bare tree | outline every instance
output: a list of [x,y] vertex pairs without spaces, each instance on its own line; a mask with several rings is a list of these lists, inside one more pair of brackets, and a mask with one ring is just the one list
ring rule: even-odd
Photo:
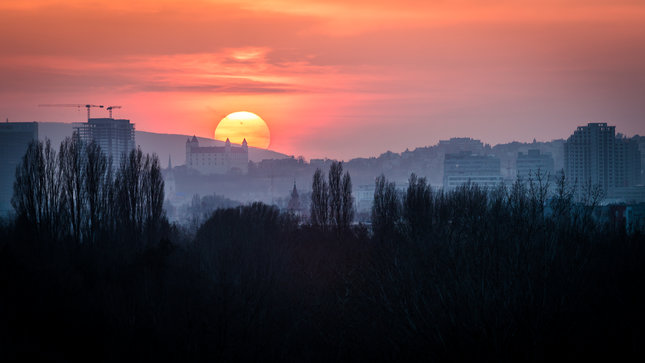
[[145,197],[146,223],[148,230],[157,230],[162,219],[163,212],[164,190],[164,182],[161,171],[159,160],[156,154],[151,155],[153,156],[146,155],[146,158],[144,172]]
[[119,227],[125,227],[135,239],[139,239],[146,231],[151,237],[159,227],[163,217],[164,184],[158,157],[154,155],[144,155],[139,147],[123,158],[115,179],[115,197],[113,201],[118,215],[117,219],[122,223]]
[[376,179],[374,197],[371,214],[371,220],[374,234],[380,238],[385,238],[394,234],[400,219],[400,212],[401,208],[398,196],[393,182],[388,182],[383,174]]
[[551,200],[552,218],[560,228],[571,223],[573,203],[575,192],[575,185],[571,186],[568,183],[564,173],[562,173],[556,179],[556,190],[554,195]]
[[415,239],[419,239],[427,235],[432,230],[433,220],[433,196],[431,188],[426,182],[426,178],[418,178],[413,172],[409,179],[409,184],[405,195],[403,201],[402,215],[407,231],[411,238]]
[[539,168],[535,174],[529,173],[528,181],[529,185],[528,194],[529,192],[530,218],[535,223],[542,223],[544,218],[544,208],[546,204],[550,186],[549,179],[549,173],[543,173]]
[[589,180],[578,193],[578,204],[579,210],[576,214],[578,225],[584,233],[591,229],[595,228],[596,224],[593,219],[593,215],[604,198],[605,194],[603,187],[597,184],[592,184]]
[[60,171],[58,167],[56,152],[52,149],[50,141],[34,141],[29,145],[20,165],[16,169],[16,179],[14,183],[14,193],[12,199],[12,204],[18,216],[29,225],[33,226],[36,232],[42,234],[47,234],[51,237],[56,237],[64,223],[62,219],[65,212],[61,205]]
[[352,195],[352,185],[351,178],[348,172],[345,172],[342,179],[341,188],[341,212],[340,225],[341,229],[346,229],[350,226],[353,221],[355,212],[354,209],[354,199]]
[[43,143],[39,141],[33,141],[28,147],[20,165],[16,169],[16,179],[14,183],[14,193],[12,199],[12,204],[18,216],[24,219],[38,230],[42,227],[43,215],[46,207],[44,199],[45,191],[45,161],[43,153]]
[[99,232],[101,226],[107,227],[111,214],[109,210],[111,208],[110,197],[112,182],[111,164],[97,143],[92,142],[86,146],[86,162],[84,166],[85,181],[84,188],[87,201],[87,218],[85,232],[87,240],[95,241]]
[[115,179],[116,195],[115,201],[115,206],[118,212],[117,218],[121,227],[125,228],[136,237],[141,236],[144,217],[144,190],[142,177],[144,164],[142,149],[137,149],[131,151],[127,156],[123,156],[120,166]]
[[328,174],[329,196],[329,219],[331,224],[337,227],[341,225],[342,212],[341,181],[343,168],[341,162],[333,162],[330,167]]
[[329,208],[328,204],[329,188],[323,177],[322,171],[318,168],[313,175],[311,203],[311,225],[326,229],[329,223]]
[[77,242],[81,242],[82,238],[81,233],[85,220],[87,203],[85,186],[86,184],[84,168],[87,164],[87,161],[83,145],[79,138],[75,137],[71,138],[68,137],[61,143],[59,155],[59,166],[61,173],[61,183],[63,194],[63,200],[69,215],[69,225],[71,229],[72,238]]
[[65,223],[66,212],[62,195],[61,171],[58,167],[58,156],[52,147],[49,138],[45,142],[43,150],[44,172],[44,179],[43,181],[44,193],[43,197],[45,202],[44,209],[44,213],[51,235],[57,237],[61,232]]

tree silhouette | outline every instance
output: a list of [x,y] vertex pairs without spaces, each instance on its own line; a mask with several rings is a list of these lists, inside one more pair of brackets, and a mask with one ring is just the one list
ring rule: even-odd
[[329,226],[329,188],[324,178],[321,170],[317,169],[313,176],[312,186],[311,207],[310,217],[312,225],[324,230]]
[[345,172],[342,179],[341,188],[341,208],[339,228],[347,230],[353,221],[355,213],[354,204],[354,199],[352,193],[352,185],[351,178],[348,172]]
[[322,172],[318,168],[314,174],[312,186],[311,221],[312,225],[326,229],[328,225],[339,231],[348,229],[352,222],[355,214],[354,210],[351,177],[347,171],[343,176],[343,168],[341,162],[333,162],[328,173],[328,185],[324,180]]
[[420,239],[424,236],[431,232],[433,224],[433,196],[431,188],[426,182],[426,178],[418,178],[414,173],[410,175],[408,187],[403,199],[402,215],[404,224],[411,239],[416,240]]
[[332,162],[328,172],[329,198],[328,204],[329,208],[329,216],[330,222],[333,226],[337,227],[341,225],[342,211],[342,203],[341,180],[343,170],[342,163],[338,162]]
[[78,137],[68,137],[61,143],[59,155],[59,166],[61,173],[62,196],[66,207],[65,209],[69,215],[69,219],[71,231],[71,235],[74,241],[78,242],[82,241],[81,235],[87,213],[88,201],[86,197],[86,174],[84,169],[88,163],[83,145]]
[[140,149],[131,151],[123,160],[115,177],[113,179],[111,163],[96,144],[91,143],[86,145],[78,137],[64,139],[57,155],[49,142],[34,141],[30,144],[21,164],[17,168],[12,203],[19,219],[34,227],[35,232],[48,238],[67,237],[75,242],[96,241],[99,235],[105,235],[118,231],[126,231],[125,238],[140,239],[146,231],[149,236],[155,234],[165,222],[163,211],[163,180],[157,156],[143,155]]
[[377,238],[382,240],[394,237],[401,217],[401,210],[399,198],[393,182],[388,182],[383,174],[376,178],[375,184],[374,199],[371,212],[371,217],[372,227],[374,234]]
[[34,232],[44,237],[57,238],[65,224],[63,219],[66,213],[62,198],[61,174],[56,152],[52,148],[48,139],[45,143],[41,141],[34,141],[29,145],[21,163],[16,170],[16,179],[14,183],[14,191],[12,199],[12,203],[18,218],[28,225],[32,226]]

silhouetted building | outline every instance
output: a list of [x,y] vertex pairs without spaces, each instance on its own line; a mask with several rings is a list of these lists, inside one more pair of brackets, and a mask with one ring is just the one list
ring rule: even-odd
[[627,233],[631,234],[637,232],[645,232],[645,203],[639,203],[641,204],[629,205],[626,207],[625,216]]
[[299,193],[298,193],[295,181],[294,182],[292,191],[290,195],[290,199],[288,203],[287,210],[291,213],[295,215],[300,217],[302,213],[302,211],[300,201]]
[[575,183],[582,186],[600,186],[604,191],[616,187],[627,187],[635,185],[639,182],[641,161],[637,142],[623,138],[617,138],[615,132],[615,126],[609,126],[605,123],[590,123],[586,126],[580,126],[568,139],[565,144],[565,174],[570,183]]
[[615,168],[616,175],[615,180],[615,187],[629,187],[641,184],[641,153],[640,153],[638,141],[634,139],[629,139],[622,137],[616,139]]
[[131,150],[135,148],[135,135],[134,124],[130,123],[130,120],[124,119],[102,118],[90,118],[87,123],[79,123],[75,124],[76,134],[83,142],[87,143],[94,142],[99,145],[101,149],[108,158],[112,158],[114,166],[118,166],[122,157],[126,156]]
[[168,166],[163,174],[164,178],[165,196],[167,200],[173,201],[175,196],[176,190],[176,186],[174,172],[172,167],[171,158],[169,154],[168,162]]
[[13,186],[15,179],[15,172],[18,165],[20,164],[29,144],[33,141],[38,139],[38,124],[35,122],[6,122],[0,124],[0,216],[5,216],[12,211],[11,200],[13,193]]
[[449,190],[453,189],[468,182],[476,184],[481,187],[497,187],[503,180],[501,174],[500,159],[496,157],[488,155],[475,155],[468,151],[465,151],[458,154],[446,154],[444,161],[444,176],[443,181],[444,189]]
[[542,175],[545,176],[554,174],[554,159],[550,153],[541,153],[539,149],[529,149],[526,154],[518,151],[516,163],[517,176],[525,180],[532,176],[534,179],[538,172]]
[[225,146],[221,147],[214,146],[210,147],[200,147],[197,139],[194,135],[192,139],[188,139],[186,143],[186,166],[199,172],[206,175],[217,174],[235,173],[246,174],[248,171],[248,145],[245,138],[241,147],[236,147],[232,146],[230,140],[227,138]]
[[632,141],[633,139],[638,145],[639,150],[640,154],[641,163],[640,172],[640,179],[639,184],[641,185],[645,185],[645,136],[637,136],[639,135],[632,137]]
[[633,186],[629,187],[614,187],[609,189],[603,199],[603,204],[622,203],[645,203],[645,186]]
[[484,154],[485,146],[480,140],[465,137],[463,138],[451,138],[448,140],[440,140],[438,144],[438,149],[443,152],[447,154],[457,154],[461,152],[470,152],[474,154]]
[[333,160],[325,158],[323,159],[310,159],[309,165],[313,168],[317,168],[322,170],[323,171],[327,170],[331,164],[334,160]]
[[362,212],[366,211],[370,211],[373,204],[375,188],[375,184],[369,184],[365,185],[360,185],[356,187],[354,191],[356,206],[357,211]]

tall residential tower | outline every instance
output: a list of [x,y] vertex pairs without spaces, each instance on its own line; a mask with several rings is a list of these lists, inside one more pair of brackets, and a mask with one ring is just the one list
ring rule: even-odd
[[102,118],[90,118],[87,123],[77,123],[74,127],[81,140],[88,143],[92,141],[98,144],[107,157],[111,157],[115,166],[119,165],[122,156],[127,155],[131,150],[135,148],[135,135],[134,124],[130,123],[130,120],[124,119]]
[[635,141],[624,138],[617,138],[615,132],[615,126],[609,126],[605,123],[590,123],[586,126],[581,126],[569,137],[564,146],[565,160],[565,176],[572,183],[583,186],[598,186],[607,191],[612,188],[633,186],[639,182],[640,170],[640,154],[638,150],[638,145]]

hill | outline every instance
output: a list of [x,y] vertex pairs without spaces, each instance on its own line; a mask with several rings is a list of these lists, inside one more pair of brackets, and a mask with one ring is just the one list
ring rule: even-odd
[[[165,167],[169,156],[171,157],[173,165],[180,165],[184,164],[185,158],[185,143],[189,135],[155,133],[135,130],[135,143],[146,153],[156,153]],[[45,122],[38,122],[40,140],[43,140],[48,137],[57,150],[59,144],[63,141],[65,137],[72,135],[73,128],[71,123]],[[267,159],[283,159],[289,156],[272,150],[249,147],[249,160],[256,162]],[[208,138],[198,137],[201,146],[223,146],[224,142]]]

